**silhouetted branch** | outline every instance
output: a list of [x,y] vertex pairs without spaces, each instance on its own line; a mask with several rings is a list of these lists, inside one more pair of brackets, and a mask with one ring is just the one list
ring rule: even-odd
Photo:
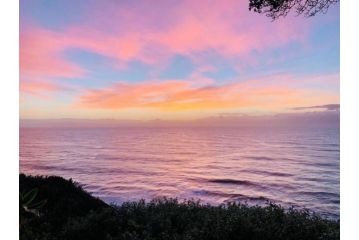
[[299,15],[303,14],[304,16],[309,17],[316,15],[318,13],[326,13],[328,9],[331,5],[339,2],[339,0],[249,0],[249,9],[259,13],[263,13],[267,16],[273,19],[277,19],[277,18],[286,16],[290,11],[294,8],[297,14]]

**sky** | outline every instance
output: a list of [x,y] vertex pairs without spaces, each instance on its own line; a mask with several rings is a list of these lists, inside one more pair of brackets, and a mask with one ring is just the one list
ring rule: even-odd
[[313,111],[328,111],[339,103],[339,4],[332,6],[327,13],[308,18],[292,15],[273,21],[268,17],[248,10],[248,0],[146,0],[141,1],[121,0],[75,0],[20,0],[20,119],[118,119],[137,120],[168,119],[173,120],[205,118],[230,114],[245,114],[251,116]]

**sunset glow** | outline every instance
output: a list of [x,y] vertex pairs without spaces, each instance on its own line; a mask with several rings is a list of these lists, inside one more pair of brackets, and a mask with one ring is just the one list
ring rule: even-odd
[[256,114],[289,112],[294,108],[339,103],[339,5],[329,9],[327,14],[311,18],[289,16],[272,22],[270,18],[248,11],[248,0],[210,1],[87,1],[52,1],[28,0],[21,3],[20,14],[20,117],[24,119],[41,118],[66,118],[173,119],[199,118],[228,113]]

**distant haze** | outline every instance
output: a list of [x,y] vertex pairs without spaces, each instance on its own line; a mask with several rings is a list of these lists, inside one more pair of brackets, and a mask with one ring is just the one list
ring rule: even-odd
[[340,118],[340,111],[325,111],[323,112],[313,112],[295,113],[255,116],[246,115],[224,114],[219,116],[187,121],[179,121],[161,120],[161,119],[145,121],[131,120],[105,119],[33,119],[24,119],[20,120],[20,127],[41,127],[50,128],[54,127],[77,128],[100,127],[183,127],[282,127],[332,127],[339,128]]

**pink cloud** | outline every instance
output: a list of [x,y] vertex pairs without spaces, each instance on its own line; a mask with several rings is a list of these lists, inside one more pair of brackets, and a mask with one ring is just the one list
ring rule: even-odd
[[34,78],[45,77],[77,77],[83,75],[84,71],[79,67],[63,58],[61,55],[61,50],[67,47],[68,43],[66,37],[61,34],[55,32],[43,30],[38,28],[30,30],[32,31],[27,31],[20,33],[20,71],[21,75],[33,76]]
[[20,83],[20,92],[33,95],[42,98],[50,98],[52,94],[66,89],[65,87],[55,83],[47,81],[24,81]]
[[[252,51],[262,51],[282,46],[293,41],[303,42],[308,32],[308,28],[294,19],[286,19],[286,21],[271,22],[262,16],[258,16],[247,10],[247,1],[211,1],[207,3],[200,1],[184,1],[179,4],[165,5],[166,9],[160,14],[156,14],[147,7],[149,3],[138,6],[131,4],[121,7],[112,3],[105,4],[101,2],[101,14],[97,14],[96,10],[89,11],[89,17],[94,24],[89,25],[85,23],[71,26],[60,31],[45,30],[38,27],[30,28],[21,34],[21,46],[20,51],[21,71],[34,74],[54,77],[76,77],[84,74],[84,70],[63,58],[62,53],[67,49],[78,48],[94,52],[118,60],[118,66],[125,66],[126,62],[133,60],[139,60],[149,64],[164,63],[172,56],[176,54],[186,55],[204,64],[205,59],[200,59],[196,53],[201,52],[212,51],[229,58],[237,58],[251,62],[256,62],[248,55]],[[301,31],[296,30],[299,23],[301,27]],[[107,12],[112,16],[107,15],[102,13]],[[167,21],[171,24],[162,24]]]

